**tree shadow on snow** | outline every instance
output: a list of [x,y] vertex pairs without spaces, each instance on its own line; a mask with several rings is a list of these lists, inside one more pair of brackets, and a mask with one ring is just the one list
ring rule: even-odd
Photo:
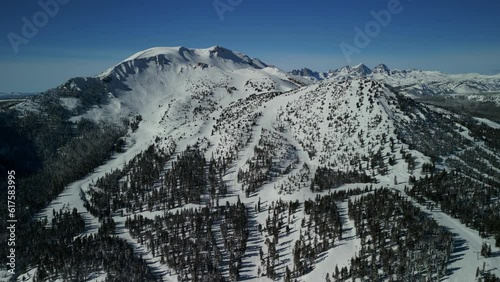
[[[454,240],[453,244],[453,248],[449,258],[448,265],[450,265],[458,261],[462,260],[464,256],[464,252],[468,250],[469,246],[467,245],[467,241],[463,239],[461,239],[457,233],[453,233],[453,240]],[[455,267],[453,268],[448,268],[446,273],[448,277],[452,275],[455,271],[459,270],[461,268]]]

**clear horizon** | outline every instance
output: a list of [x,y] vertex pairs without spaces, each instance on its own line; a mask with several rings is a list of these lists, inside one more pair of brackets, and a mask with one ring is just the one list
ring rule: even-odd
[[486,0],[442,1],[381,0],[337,1],[291,1],[284,4],[278,1],[250,0],[197,0],[186,3],[159,1],[140,2],[123,1],[118,5],[113,1],[38,0],[1,3],[5,15],[0,19],[3,38],[0,44],[0,92],[40,92],[59,85],[71,77],[96,75],[140,50],[158,46],[185,46],[189,48],[206,48],[217,45],[241,52],[287,71],[294,69],[308,68],[317,71],[326,71],[348,65],[363,63],[371,68],[382,62],[392,69],[410,69],[437,70],[449,73],[474,73],[489,74],[500,73],[500,19],[497,15],[500,3]]

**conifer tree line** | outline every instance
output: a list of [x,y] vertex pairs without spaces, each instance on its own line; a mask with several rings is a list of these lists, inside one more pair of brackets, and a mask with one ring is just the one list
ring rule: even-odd
[[[10,156],[0,153],[0,168],[4,167],[16,171],[16,204],[18,208],[16,212],[17,225],[16,236],[23,242],[23,246],[32,250],[36,248],[42,239],[38,235],[39,226],[34,223],[33,216],[44,208],[53,200],[71,183],[83,177],[108,159],[116,152],[121,151],[123,144],[122,138],[128,129],[124,126],[106,123],[98,123],[84,119],[74,122],[68,120],[70,114],[67,109],[61,106],[58,99],[49,96],[41,95],[40,100],[39,111],[35,112],[16,113],[12,110],[5,114],[10,119],[9,123],[4,124],[2,132],[7,133],[12,133],[11,137],[17,139],[16,143],[10,144],[8,139],[0,138],[0,146],[5,150],[15,152],[19,150],[25,151],[28,155],[18,154],[13,162],[4,163]],[[7,218],[7,201],[0,201],[0,218]],[[0,182],[0,195],[6,199],[6,182]],[[0,221],[1,232],[0,237],[4,236],[6,221]],[[21,262],[16,273],[22,273],[27,265]],[[7,253],[7,244],[1,244],[0,252]],[[6,257],[1,256],[0,262],[5,263]]]
[[[126,219],[125,227],[129,229],[131,234],[140,244],[145,246],[151,252],[154,257],[160,257],[161,262],[173,269],[181,281],[224,281],[228,279],[235,281],[239,279],[239,272],[242,266],[242,258],[246,250],[248,234],[248,217],[245,205],[238,201],[235,205],[228,202],[224,205],[213,208],[187,209],[173,213],[167,212],[162,216],[157,216],[153,219],[135,215]],[[230,277],[223,277],[224,270],[228,270]],[[220,235],[220,243],[216,242]]]
[[[257,230],[266,237],[264,250],[260,248],[259,253],[261,265],[258,268],[258,276],[265,276],[271,279],[277,279],[279,278],[275,267],[280,264],[280,254],[277,250],[280,244],[280,237],[290,234],[293,224],[296,219],[296,214],[300,206],[299,200],[288,202],[279,199],[278,201],[274,201],[269,204],[267,209],[267,217],[264,227],[260,223]],[[255,208],[258,213],[266,211],[266,209],[262,206],[260,198]]]
[[[84,220],[78,213],[76,209],[72,211],[64,210],[52,211],[52,218],[50,221],[46,218],[31,221],[29,225],[29,230],[35,233],[36,235],[19,232],[16,239],[20,242],[26,242],[26,244],[19,244],[16,249],[17,263],[18,261],[17,269],[22,270],[27,268],[36,266],[44,259],[48,259],[53,256],[53,250],[56,256],[65,248],[64,246],[71,244],[73,237],[77,235],[84,230],[85,226]],[[59,274],[54,270],[50,274],[56,276]]]
[[[368,186],[363,189],[358,188],[333,192],[324,196],[319,195],[313,200],[308,200],[303,203],[297,201],[284,201],[280,199],[269,203],[266,209],[261,203],[260,198],[254,209],[259,213],[267,213],[267,218],[264,225],[258,224],[258,231],[265,237],[265,246],[259,250],[260,264],[258,268],[258,276],[264,276],[274,279],[290,281],[311,271],[315,266],[317,257],[325,251],[333,247],[335,242],[342,237],[343,229],[337,203],[351,196],[366,193],[371,190]],[[278,273],[277,266],[288,263],[281,257],[286,251],[281,247],[285,237],[294,232],[300,232],[300,239],[296,241],[292,250],[293,262],[291,268],[287,266],[284,273]],[[299,212],[304,212],[304,219],[299,222],[299,231],[295,227],[295,223],[300,217]]]
[[398,281],[415,281],[425,279],[438,280],[446,275],[447,267],[454,244],[452,233],[440,226],[418,208],[407,198],[386,188],[381,188],[353,200],[348,200],[348,208],[349,218],[354,221],[356,234],[361,240],[361,249],[357,255],[351,259],[351,263],[348,269],[332,273],[333,278],[342,281],[348,278],[375,281],[387,280]]
[[458,158],[472,168],[482,173],[482,174],[486,174],[491,178],[495,180],[500,187],[500,158],[489,152],[485,149],[479,146],[477,146],[466,150],[458,154]]
[[312,271],[316,266],[317,259],[328,250],[335,247],[335,243],[343,239],[344,227],[338,204],[345,201],[350,197],[364,194],[370,192],[374,188],[366,186],[365,188],[357,188],[346,190],[336,191],[336,190],[326,195],[317,195],[314,200],[308,200],[304,202],[304,217],[301,222],[300,234],[299,239],[295,241],[293,249],[293,263],[292,268],[289,272],[285,271],[285,281],[294,281],[293,279],[304,275]]
[[223,172],[214,159],[206,160],[203,153],[197,146],[189,147],[174,157],[175,145],[171,146],[168,150],[162,150],[153,144],[145,151],[137,156],[122,168],[114,171],[97,180],[95,184],[90,190],[90,199],[85,205],[91,213],[101,218],[108,216],[113,212],[124,208],[126,213],[172,209],[190,203],[201,204],[202,195],[210,194],[210,204],[215,205],[220,196],[227,194],[227,188],[222,178]]
[[[476,120],[472,117],[461,112],[457,112],[457,115],[449,115],[432,111],[426,106],[410,98],[403,95],[396,95],[397,101],[397,105],[405,112],[418,114],[422,113],[426,116],[426,120],[420,119],[416,119],[409,123],[401,122],[395,123],[399,137],[405,143],[410,145],[410,149],[415,149],[430,157],[434,160],[438,160],[442,156],[446,156],[455,152],[459,152],[474,147],[472,141],[463,136],[464,130],[460,125],[465,126],[468,131],[468,136],[472,137],[474,141],[484,141],[486,146],[496,154],[500,153],[500,129],[493,128]],[[439,128],[439,130],[433,130],[430,128]],[[484,156],[483,151],[480,156]]]
[[113,212],[122,208],[134,208],[141,209],[144,202],[145,197],[152,189],[153,184],[159,179],[160,175],[163,170],[166,163],[172,156],[175,150],[175,144],[171,145],[168,150],[159,149],[155,144],[151,144],[147,149],[136,156],[122,168],[116,169],[100,178],[96,181],[94,185],[90,185],[90,201],[85,203],[85,207],[95,216],[100,218],[108,216]]
[[[33,281],[53,281],[57,280],[68,281],[84,281],[94,274],[100,272],[106,272],[107,276],[106,281],[156,281],[144,261],[134,255],[133,249],[124,241],[116,237],[107,236],[113,231],[102,232],[107,228],[114,228],[114,222],[108,220],[95,235],[81,235],[85,230],[85,221],[75,208],[70,211],[66,209],[52,212],[52,217],[49,222],[46,218],[39,220],[35,220],[30,223],[30,230],[35,233],[36,238],[20,233],[22,237],[18,237],[19,242],[24,242],[16,247],[16,252],[18,267],[18,276],[25,269],[37,268],[34,274]],[[19,277],[22,281],[28,276]]]
[[496,246],[500,248],[500,201],[498,200],[500,196],[500,186],[491,186],[454,171],[450,173],[443,171],[442,172],[415,180],[412,187],[408,188],[408,194],[417,199],[420,203],[425,204],[427,200],[431,200],[446,213],[460,220],[464,224],[479,231],[479,234],[484,237],[494,236],[496,240]]
[[[317,257],[322,253],[334,247],[336,240],[342,240],[343,226],[338,205],[337,204],[341,194],[331,194],[322,197],[318,194],[314,200],[308,200],[304,202],[304,214],[306,215],[302,220],[299,240],[296,241],[293,249],[293,267],[291,277],[299,277],[311,271],[315,266]],[[349,193],[355,193],[354,190]]]
[[485,158],[480,161],[476,159],[479,157],[470,157],[464,154],[446,159],[446,164],[458,173],[471,178],[478,182],[483,183],[489,186],[500,187],[500,173],[496,171],[499,170],[499,167],[495,167],[489,163]]
[[[72,134],[65,137],[61,141],[57,141],[59,135],[65,136],[65,131],[57,133],[48,128],[53,128],[48,120],[47,124],[41,125],[47,117],[29,114],[21,119],[36,119],[35,126],[40,128],[41,132],[37,133],[32,130],[21,127],[20,131],[25,130],[31,134],[36,148],[40,148],[38,154],[40,161],[40,168],[34,172],[25,174],[20,170],[17,185],[18,190],[23,192],[17,195],[17,204],[26,208],[19,211],[19,217],[26,217],[26,221],[36,212],[42,209],[63,191],[66,186],[84,176],[111,156],[115,152],[121,150],[121,138],[125,132],[125,128],[109,124],[97,124],[83,119],[77,123],[75,130],[71,130]],[[55,125],[55,129],[60,129],[60,125]],[[8,209],[4,208],[0,213],[4,213]],[[63,121],[53,121],[58,124]],[[50,136],[56,136],[53,141]],[[8,189],[1,189],[2,193]],[[50,135],[45,136],[46,132]]]
[[310,184],[310,169],[306,162],[304,162],[298,172],[291,174],[287,175],[279,184],[274,184],[274,189],[278,190],[278,194],[291,194],[303,188],[307,188]]
[[462,122],[470,131],[472,136],[475,140],[480,141],[484,141],[487,146],[493,150],[496,154],[500,153],[500,129],[492,127],[480,122],[469,116],[465,116]]
[[117,237],[100,234],[77,237],[69,244],[50,245],[49,255],[42,256],[41,260],[36,265],[38,268],[35,274],[34,281],[38,282],[47,281],[53,281],[57,278],[63,281],[85,281],[89,279],[90,275],[101,272],[105,272],[106,276],[105,281],[114,282],[162,281],[154,276],[145,261],[135,255],[132,247],[125,241]]
[[[395,123],[399,139],[404,143],[410,145],[410,149],[415,149],[436,160],[441,156],[445,156],[466,148],[472,146],[472,142],[460,134],[457,125],[465,122],[460,118],[433,111],[412,99],[403,95],[396,95],[397,103],[401,110],[407,113],[412,113],[416,115],[425,115],[426,119],[415,119],[410,122],[402,122]],[[439,128],[439,130],[433,130],[433,128]]]
[[218,165],[226,167],[238,158],[238,152],[251,141],[253,128],[257,125],[258,119],[262,116],[262,112],[258,110],[264,104],[282,94],[284,92],[268,92],[264,93],[251,94],[234,102],[232,102],[230,106],[225,108],[217,119],[215,124],[212,129],[211,135],[219,134],[221,138],[220,143],[223,144],[216,148],[214,157],[217,161]]
[[372,183],[376,182],[376,179],[368,175],[364,172],[352,171],[344,172],[340,170],[335,170],[328,167],[318,167],[315,174],[314,178],[311,182],[311,186],[310,187],[312,192],[320,192],[337,188],[344,184],[353,183]]
[[451,170],[464,177],[468,177],[478,183],[484,184],[484,185],[492,187],[500,187],[500,179],[494,176],[498,172],[494,171],[494,167],[490,167],[492,170],[488,169],[488,172],[483,172],[476,168],[468,166],[468,163],[464,163],[463,159],[458,159],[451,157],[446,159],[446,163]]
[[[15,107],[2,112],[0,116],[0,127],[3,135],[0,139],[0,146],[3,150],[0,154],[0,171],[3,175],[5,169],[16,170],[18,190],[24,192],[18,194],[17,203],[24,207],[17,216],[26,218],[20,221],[25,222],[29,220],[33,214],[45,207],[52,200],[70,183],[79,179],[101,164],[115,152],[120,150],[123,143],[121,139],[126,133],[126,125],[94,122],[84,118],[74,121],[69,120],[72,115],[82,113],[106,96],[106,85],[98,79],[89,79],[83,88],[78,90],[70,87],[70,82],[31,98],[36,106],[36,111],[18,111]],[[82,102],[75,109],[71,110],[62,105],[60,98],[66,97],[78,98]],[[0,204],[0,216],[5,210],[3,200]],[[6,189],[0,189],[0,195],[4,195]],[[4,231],[4,222],[0,222],[0,226]],[[5,183],[0,183],[0,188],[4,187]]]
[[254,154],[251,158],[247,160],[246,164],[249,168],[245,169],[240,168],[237,175],[238,182],[242,183],[242,188],[245,192],[247,196],[257,191],[258,188],[282,175],[290,173],[293,168],[295,168],[299,161],[295,146],[290,144],[281,136],[277,133],[266,129],[262,129],[262,133],[258,143],[254,148]]

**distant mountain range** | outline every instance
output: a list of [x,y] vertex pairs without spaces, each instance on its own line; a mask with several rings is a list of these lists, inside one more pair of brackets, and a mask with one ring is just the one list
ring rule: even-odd
[[391,70],[385,64],[380,64],[372,69],[363,64],[355,66],[345,66],[339,69],[331,70],[327,72],[318,72],[305,68],[298,70],[292,70],[289,74],[300,76],[314,82],[329,79],[336,81],[340,81],[358,78],[369,78],[381,81],[399,89],[402,93],[410,95],[430,95],[453,94],[465,94],[487,92],[500,91],[500,74],[494,75],[466,74],[448,74],[437,71],[426,71],[413,69],[405,70]]
[[28,93],[12,92],[8,93],[4,92],[0,92],[0,100],[11,99],[22,99],[27,98],[38,94],[40,93]]

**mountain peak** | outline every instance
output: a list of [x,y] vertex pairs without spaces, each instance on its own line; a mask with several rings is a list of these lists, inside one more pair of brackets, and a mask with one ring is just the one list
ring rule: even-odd
[[185,52],[191,52],[193,51],[183,46],[180,46],[176,47],[155,47],[140,51],[129,57],[122,62],[125,62],[140,59],[148,59],[154,57],[156,57],[162,55],[166,57],[172,56],[176,56]]
[[362,76],[365,76],[371,73],[372,71],[371,69],[364,64],[362,63],[361,63],[356,66],[353,67],[353,70]]
[[267,67],[267,64],[265,64],[261,61],[257,59],[253,59],[246,55],[242,53],[233,51],[229,49],[217,45],[208,49],[210,58],[214,58],[216,57],[232,61],[237,63],[241,63],[251,65],[252,67],[259,68],[259,69]]
[[366,76],[372,73],[371,69],[366,66],[365,64],[361,63],[355,66],[346,65],[339,70],[330,71],[331,74],[354,75],[359,76]]
[[214,45],[216,46],[209,47],[208,50],[212,52],[233,52],[229,49],[219,45]]
[[295,75],[308,76],[312,76],[315,72],[308,68],[304,68],[300,69],[295,69],[289,72],[292,74]]
[[326,79],[328,76],[328,75],[329,74],[325,73],[314,71],[308,68],[304,68],[300,69],[296,69],[289,72],[290,74],[299,76],[306,77],[310,79],[319,81],[322,80]]
[[114,69],[124,74],[130,71],[134,73],[138,70],[146,68],[154,62],[161,67],[169,65],[191,65],[204,64],[217,67],[221,69],[232,70],[248,68],[259,69],[263,69],[270,66],[258,59],[251,58],[243,53],[233,51],[229,49],[217,45],[204,49],[200,49],[188,48],[183,46],[173,47],[157,47],[151,48],[138,52],[124,60],[120,63],[104,72],[99,76],[108,76]]
[[390,74],[390,69],[384,64],[380,64],[376,66],[372,71],[374,73],[381,73]]

